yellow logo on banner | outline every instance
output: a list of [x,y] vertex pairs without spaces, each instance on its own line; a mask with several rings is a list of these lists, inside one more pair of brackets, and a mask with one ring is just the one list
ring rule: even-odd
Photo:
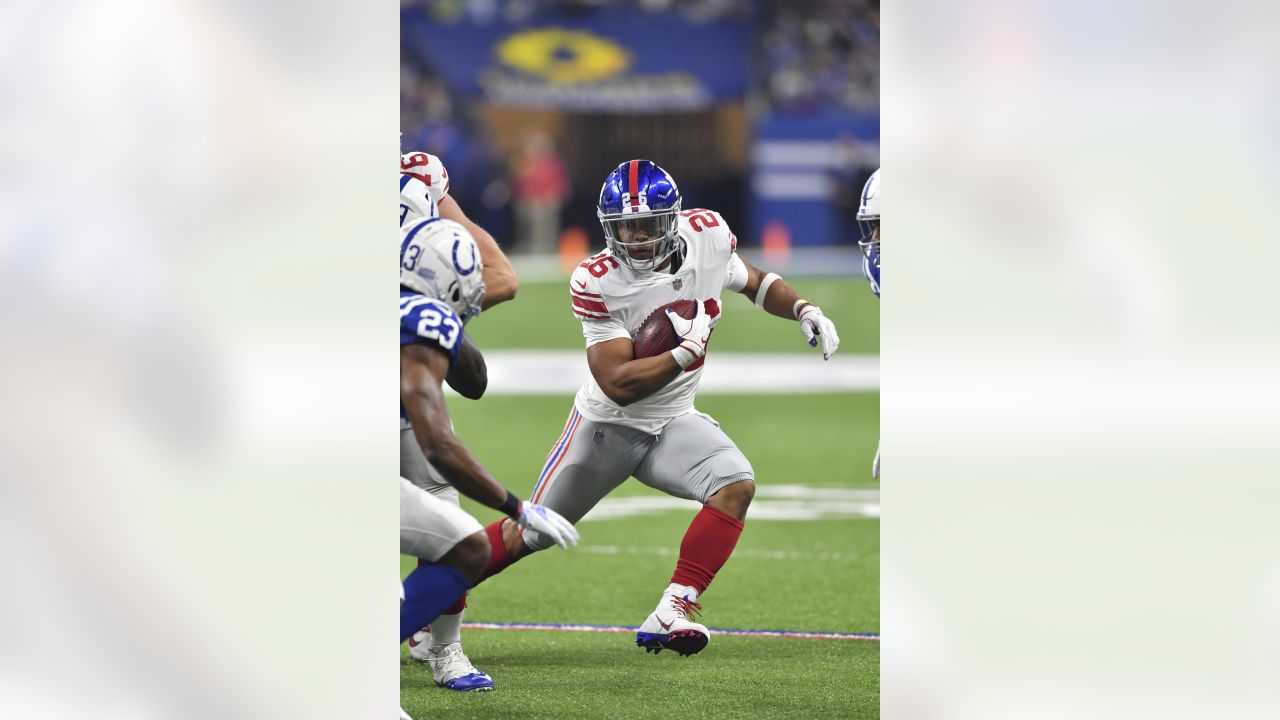
[[511,67],[543,78],[554,83],[581,83],[592,82],[608,77],[624,70],[630,65],[631,57],[624,47],[611,40],[583,31],[549,28],[516,33],[504,39],[495,48],[498,59]]

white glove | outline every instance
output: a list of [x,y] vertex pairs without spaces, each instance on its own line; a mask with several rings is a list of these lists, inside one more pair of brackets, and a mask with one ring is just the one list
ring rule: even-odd
[[562,548],[577,544],[579,540],[579,534],[575,527],[565,518],[550,508],[528,502],[522,502],[520,514],[516,519],[516,523],[521,527],[544,534],[552,539]]
[[711,331],[711,317],[707,314],[704,301],[695,301],[697,305],[697,313],[693,319],[685,319],[670,309],[666,311],[676,333],[682,340],[679,346],[670,352],[683,370],[705,355],[707,342]]
[[873,478],[878,480],[880,471],[880,451],[878,446],[877,452],[873,461],[872,470]]
[[798,317],[803,335],[810,345],[817,347],[820,341],[824,360],[828,360],[837,350],[839,343],[839,336],[833,323],[826,317],[818,306],[811,304],[803,305]]

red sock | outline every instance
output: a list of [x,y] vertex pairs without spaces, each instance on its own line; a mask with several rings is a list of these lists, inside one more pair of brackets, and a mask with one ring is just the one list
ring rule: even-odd
[[744,526],[741,521],[715,508],[704,506],[691,523],[681,543],[679,558],[671,582],[695,587],[700,594],[705,591],[718,571],[731,555]]
[[515,562],[517,558],[513,558],[506,548],[503,538],[502,528],[504,521],[499,520],[485,527],[485,532],[488,537],[491,547],[491,557],[480,578],[476,583],[477,585],[485,579],[501,571]]

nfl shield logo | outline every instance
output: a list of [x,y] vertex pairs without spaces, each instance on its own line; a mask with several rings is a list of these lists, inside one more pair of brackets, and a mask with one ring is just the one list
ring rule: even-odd
[[682,286],[682,279],[674,279],[672,282],[672,286],[674,290],[680,290]]
[[597,443],[597,444],[601,443],[604,437],[604,430],[596,430],[593,436],[593,442]]

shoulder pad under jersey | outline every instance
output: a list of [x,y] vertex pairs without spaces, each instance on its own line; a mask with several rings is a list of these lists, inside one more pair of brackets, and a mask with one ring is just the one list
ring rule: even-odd
[[609,319],[610,315],[602,293],[599,280],[605,273],[618,268],[618,262],[607,253],[601,253],[587,258],[572,273],[569,283],[571,306],[576,317],[585,320],[602,320]]

